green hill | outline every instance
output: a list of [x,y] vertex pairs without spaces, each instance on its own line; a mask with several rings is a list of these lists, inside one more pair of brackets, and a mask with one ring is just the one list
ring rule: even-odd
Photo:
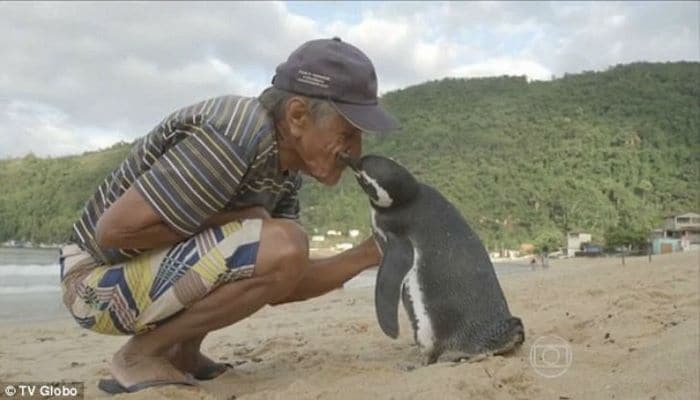
[[[468,79],[443,79],[385,94],[382,102],[402,121],[403,133],[385,138],[367,138],[364,152],[388,155],[407,166],[419,179],[436,187],[458,207],[489,247],[514,247],[523,242],[563,242],[566,231],[581,230],[592,232],[598,241],[617,230],[643,232],[659,222],[665,213],[700,209],[700,63],[641,63],[614,67],[606,71],[568,75],[549,82],[529,82],[523,77]],[[57,159],[39,159],[33,156],[0,162],[0,240],[17,239],[44,242],[63,242],[82,205],[97,185],[128,151],[128,145],[121,144],[104,151]],[[308,179],[302,191],[302,221],[309,230],[358,228],[368,232],[368,201],[348,173],[339,186],[327,189]]]

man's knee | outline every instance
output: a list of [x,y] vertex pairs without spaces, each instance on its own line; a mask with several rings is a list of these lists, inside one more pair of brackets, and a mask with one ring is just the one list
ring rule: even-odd
[[308,264],[308,237],[299,225],[292,221],[283,219],[268,219],[263,221],[258,260],[256,267],[256,275],[271,275],[279,282],[291,285],[295,285],[302,277]]

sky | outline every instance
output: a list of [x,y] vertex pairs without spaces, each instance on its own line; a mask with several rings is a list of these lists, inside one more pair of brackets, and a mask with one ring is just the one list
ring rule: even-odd
[[269,85],[276,66],[306,40],[337,36],[361,49],[370,57],[378,73],[380,93],[447,77],[475,77],[509,75],[527,76],[531,80],[549,80],[567,73],[606,69],[617,64],[639,62],[700,61],[700,2],[277,2],[0,2],[0,159],[19,157],[29,154],[55,157],[108,147],[119,141],[129,142],[146,134],[168,114],[180,108],[208,98],[228,94],[255,96]]

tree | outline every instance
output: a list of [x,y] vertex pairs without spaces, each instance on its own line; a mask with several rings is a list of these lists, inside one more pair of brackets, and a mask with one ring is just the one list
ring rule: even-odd
[[[616,227],[633,232],[638,237],[660,222],[665,211],[697,210],[700,193],[698,159],[700,152],[700,63],[677,62],[660,64],[644,63],[617,66],[603,72],[573,74],[548,82],[529,82],[519,77],[438,80],[388,93],[380,101],[402,122],[402,132],[384,137],[365,136],[364,152],[393,157],[413,172],[420,181],[432,185],[454,204],[489,248],[512,247],[537,240],[559,248],[566,231],[581,230],[616,243]],[[106,150],[91,152],[78,156],[44,159],[33,156],[0,161],[0,241],[28,238],[60,242],[69,238],[71,225],[101,181],[122,161],[131,146],[120,143]],[[369,203],[350,173],[335,188],[327,188],[307,178],[300,194],[302,222],[308,230],[367,228],[369,224]],[[558,234],[558,245],[549,241]]]
[[639,226],[635,227],[619,225],[609,228],[605,234],[606,247],[612,250],[621,247],[628,247],[632,249],[643,249],[647,244],[648,240],[649,230]]
[[546,230],[539,234],[535,239],[535,253],[553,252],[559,250],[562,246],[564,242],[563,240],[563,236],[560,232],[556,230],[550,229],[551,230]]

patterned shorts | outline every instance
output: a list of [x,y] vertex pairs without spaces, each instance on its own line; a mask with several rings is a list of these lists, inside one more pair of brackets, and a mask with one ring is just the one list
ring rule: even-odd
[[263,220],[252,219],[232,223],[209,229],[171,247],[143,253],[123,263],[112,265],[101,265],[90,255],[73,244],[62,248],[61,265],[61,284],[64,303],[77,322],[83,327],[99,333],[119,335],[142,333],[152,329],[203,297],[221,284],[251,277],[254,271]]

